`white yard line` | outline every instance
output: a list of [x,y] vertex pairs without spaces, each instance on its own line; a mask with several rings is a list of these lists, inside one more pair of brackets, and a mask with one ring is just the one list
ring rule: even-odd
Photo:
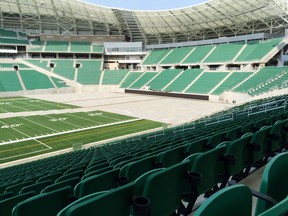
[[[70,125],[74,126],[78,128],[80,127],[81,129],[81,126],[79,125],[74,124],[70,122],[65,121],[61,121],[61,123],[69,124]],[[55,117],[52,117],[48,115],[45,115],[47,116],[43,116],[49,118],[50,119],[54,119]],[[66,115],[66,113],[62,113],[65,115]],[[56,117],[56,118],[57,118],[58,117]]]
[[[103,127],[116,125],[126,123],[142,120],[143,119],[130,119],[132,120],[128,120],[119,122],[111,123],[103,125],[99,125],[85,128],[76,129],[68,131],[61,132],[52,134],[38,136],[36,137],[30,137],[20,131],[20,133],[24,134],[26,136],[28,136],[28,138],[16,140],[5,142],[0,144],[0,146],[3,145],[15,143],[25,141],[34,140],[44,145],[46,145],[35,139],[37,139],[44,138],[54,136],[66,134],[76,132],[92,129],[100,128]],[[14,128],[12,128],[15,130],[18,130]],[[4,124],[3,121],[2,123]],[[52,149],[50,146],[49,147]],[[1,124],[1,120],[0,122]]]
[[47,126],[41,124],[33,121],[21,116],[18,117],[21,118],[25,120],[38,125],[42,127],[46,128],[55,132],[60,132],[56,130]]
[[[27,137],[28,137],[28,140],[33,140],[45,146],[50,149],[51,149],[53,148],[45,144],[40,141],[38,141],[36,137],[31,138],[30,136],[15,128],[10,128],[16,131],[21,134],[22,134]],[[8,126],[7,124],[2,121],[0,121],[0,123],[4,124],[4,125]],[[19,140],[15,141],[18,142],[19,142]],[[12,142],[16,142],[14,141],[16,140],[12,141]],[[0,144],[1,146],[3,143]],[[10,140],[9,142],[11,142]]]
[[[73,113],[66,113],[64,114],[69,115],[76,118],[76,117],[80,119],[82,119],[86,121],[89,121],[95,123],[103,124],[103,123],[98,121],[94,121],[90,119],[86,119],[86,118],[75,115],[75,116],[72,114],[78,114],[76,113],[71,114]],[[97,117],[99,117],[98,115]]]

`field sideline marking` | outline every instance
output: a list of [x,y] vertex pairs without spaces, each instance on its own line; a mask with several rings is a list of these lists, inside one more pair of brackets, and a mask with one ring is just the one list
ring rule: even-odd
[[47,149],[42,149],[44,150],[39,150],[31,152],[18,155],[8,157],[4,158],[1,158],[0,161],[14,158],[19,157],[26,155],[32,154],[45,151],[49,150]]
[[32,123],[36,124],[40,126],[51,130],[55,132],[60,132],[56,130],[47,126],[41,124],[33,121],[21,116],[18,116],[21,118]]
[[[49,137],[60,135],[67,134],[75,132],[83,131],[91,129],[93,129],[110,126],[126,123],[137,121],[143,120],[141,119],[132,119],[130,120],[123,121],[112,123],[107,124],[103,125],[99,125],[85,128],[76,129],[68,131],[61,132],[52,134],[45,135],[34,137],[29,137],[28,135],[28,138],[15,140],[6,142],[4,143],[0,143],[0,147],[2,145],[5,145],[15,143],[32,140],[34,140],[38,142],[41,142],[38,140],[37,139]],[[40,144],[44,144],[44,145],[46,144],[42,143]],[[49,147],[52,149],[50,146]]]
[[[45,144],[38,140],[37,141],[37,137],[36,139],[35,137],[33,138],[21,131],[15,128],[10,128],[18,132],[19,133],[20,133],[29,138],[32,138],[28,140],[33,140],[45,146],[50,149],[51,149],[53,148]],[[0,123],[5,124],[3,125],[10,126],[8,125],[2,121],[0,121]],[[17,141],[19,141],[18,139]]]
[[[65,109],[69,109],[80,108],[82,108],[74,105],[73,105],[62,103],[61,102],[49,101],[44,100],[35,98],[28,98],[31,100],[39,100],[41,103],[50,105],[54,105],[56,108],[56,105],[62,107],[63,110],[63,108]],[[72,107],[67,107],[64,105],[70,106]],[[36,105],[34,106],[39,106],[40,108],[40,105]]]

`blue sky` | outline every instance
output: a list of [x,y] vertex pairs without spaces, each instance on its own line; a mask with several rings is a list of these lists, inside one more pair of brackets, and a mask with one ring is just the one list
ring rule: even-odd
[[106,6],[111,7],[122,8],[134,10],[158,10],[171,9],[184,7],[194,5],[200,3],[208,1],[206,0],[81,0],[87,2],[94,3],[98,5]]

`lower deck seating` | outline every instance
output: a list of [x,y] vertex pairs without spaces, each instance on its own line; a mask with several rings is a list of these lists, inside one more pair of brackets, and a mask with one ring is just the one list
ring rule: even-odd
[[98,60],[90,60],[88,61],[82,60],[76,62],[81,64],[81,66],[82,67],[78,68],[78,73],[77,82],[78,82],[85,85],[98,85],[100,81],[101,73],[102,72],[100,68],[101,68],[101,65],[102,61]]
[[129,71],[124,69],[121,69],[117,70],[106,70],[103,72],[104,74],[102,82],[102,85],[119,85],[123,79],[124,79],[128,72]]
[[153,72],[145,72],[137,81],[132,84],[129,88],[134,89],[141,89],[143,87],[159,73]]
[[24,71],[19,71],[20,75],[27,90],[44,89],[54,88],[54,86],[47,75],[41,73],[34,70],[22,70]]
[[137,72],[130,72],[123,82],[121,83],[120,88],[127,88],[139,78],[143,73]]
[[20,82],[18,77],[16,73],[16,71],[0,71],[0,92],[18,91],[24,90],[23,89]]
[[207,94],[220,82],[229,74],[226,72],[205,72],[197,79],[195,83],[190,86],[185,92],[186,93],[192,93]]
[[[208,126],[206,118],[193,122],[194,129],[176,132],[177,127],[154,133],[151,137],[146,134],[141,136],[136,140],[125,139],[80,151],[76,151],[0,170],[0,197],[4,197],[5,193],[13,193],[12,197],[6,198],[0,202],[0,208],[2,213],[2,202],[9,208],[8,212],[11,212],[14,206],[13,215],[36,215],[40,212],[33,212],[39,207],[42,211],[50,208],[54,215],[85,215],[96,214],[92,210],[98,209],[102,211],[107,206],[111,206],[112,200],[118,200],[113,205],[110,212],[123,211],[130,213],[131,208],[136,216],[139,212],[133,203],[133,198],[141,196],[140,203],[134,200],[134,204],[149,203],[149,209],[153,215],[172,215],[176,210],[187,216],[199,195],[209,191],[208,195],[224,188],[228,179],[233,178],[243,179],[251,168],[260,168],[268,159],[287,147],[288,134],[286,129],[288,125],[288,112],[283,106],[275,107],[268,111],[255,113],[248,116],[246,107],[255,104],[260,106],[268,102],[288,100],[288,95],[277,97],[256,101],[226,111],[233,112],[234,119],[219,122],[220,113],[210,116],[210,120],[215,118],[215,122],[210,121]],[[47,183],[52,182],[51,185],[62,181],[66,181],[68,177],[81,179],[74,189],[74,196],[85,191],[85,195],[67,207],[67,198],[71,193],[71,188],[63,185],[62,189],[55,185],[53,190],[43,189],[41,194],[30,198],[26,197],[16,201],[19,197],[19,191],[34,188]],[[92,185],[94,180],[100,183],[90,188],[84,185]],[[189,202],[188,206],[181,205],[183,201]],[[90,177],[82,178],[87,174],[94,172]],[[287,196],[287,189],[280,192]],[[49,205],[57,201],[57,205]],[[140,209],[141,216],[144,209]],[[63,195],[53,196],[58,193]],[[277,194],[280,190],[274,190]],[[282,138],[278,139],[280,133]],[[186,195],[182,197],[184,191]]]

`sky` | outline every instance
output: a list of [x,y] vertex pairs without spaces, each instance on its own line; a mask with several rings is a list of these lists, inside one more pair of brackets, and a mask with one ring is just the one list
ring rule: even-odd
[[103,6],[111,7],[128,9],[135,10],[159,10],[172,9],[185,7],[197,4],[208,1],[206,0],[81,0],[83,1],[92,3]]

